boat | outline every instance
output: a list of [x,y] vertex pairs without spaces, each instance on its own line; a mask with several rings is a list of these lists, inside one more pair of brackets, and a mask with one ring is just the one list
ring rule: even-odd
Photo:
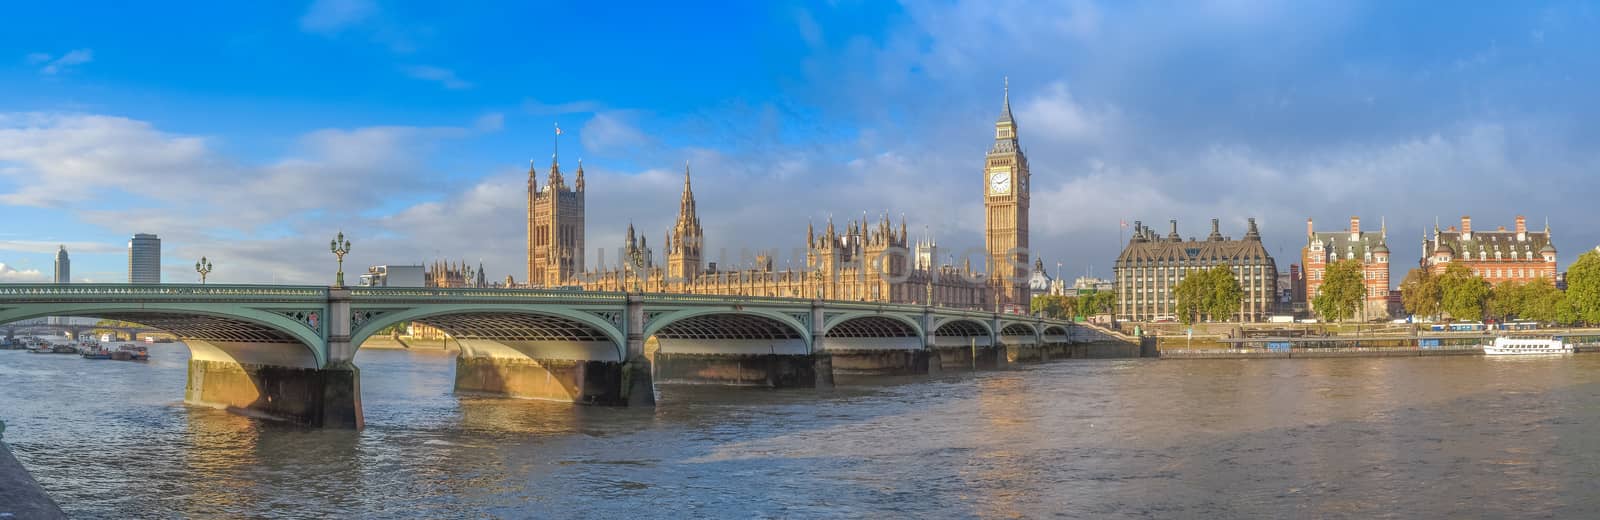
[[120,360],[143,361],[150,359],[147,347],[136,345],[122,345],[116,352],[112,353],[113,359]]
[[1484,346],[1484,354],[1489,355],[1544,355],[1569,354],[1574,352],[1574,348],[1560,339],[1551,337],[1540,338],[1514,337],[1501,336],[1494,339],[1491,344]]
[[63,344],[59,345],[41,344],[29,350],[30,353],[43,354],[74,354],[80,351],[71,345]]
[[110,350],[103,348],[91,348],[89,349],[85,349],[81,354],[82,357],[86,359],[112,359],[112,353]]

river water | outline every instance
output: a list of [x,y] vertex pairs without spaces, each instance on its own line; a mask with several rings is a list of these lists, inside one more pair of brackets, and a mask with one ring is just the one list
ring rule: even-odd
[[9,424],[5,440],[70,514],[81,518],[630,518],[966,518],[1062,517],[1073,518],[1341,518],[1596,517],[1600,512],[1600,354],[1525,360],[1474,357],[1270,360],[1073,360],[942,377],[844,379],[832,390],[663,386],[657,409],[579,407],[557,403],[453,396],[453,357],[442,353],[367,350],[359,353],[367,426],[362,432],[312,430],[264,422],[181,404],[188,351],[176,344],[155,346],[148,364],[0,351],[0,418]]

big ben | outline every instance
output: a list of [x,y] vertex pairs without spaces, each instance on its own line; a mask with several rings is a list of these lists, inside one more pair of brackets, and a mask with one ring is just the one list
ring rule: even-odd
[[1002,113],[995,124],[995,142],[986,157],[983,181],[986,221],[985,241],[988,254],[988,269],[996,310],[1019,308],[1026,312],[1029,302],[1027,279],[1029,261],[1028,246],[1028,235],[1030,176],[1027,158],[1018,143],[1017,130],[1009,103],[1009,88],[1007,80]]

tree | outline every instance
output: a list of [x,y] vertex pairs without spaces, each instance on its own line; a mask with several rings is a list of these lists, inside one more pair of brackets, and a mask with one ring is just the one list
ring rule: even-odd
[[1566,295],[1578,320],[1590,323],[1600,323],[1600,252],[1591,251],[1581,254],[1577,261],[1568,268],[1567,275],[1567,286]]
[[1523,315],[1523,311],[1527,305],[1528,293],[1528,284],[1521,283],[1514,281],[1506,281],[1492,287],[1487,302],[1488,315],[1492,318],[1500,320],[1510,320]]
[[1051,295],[1037,295],[1032,298],[1030,302],[1030,312],[1037,315],[1042,315],[1049,318],[1055,318],[1060,314],[1061,310],[1060,300]]
[[1360,261],[1352,259],[1334,261],[1324,271],[1322,284],[1312,302],[1316,311],[1329,321],[1341,321],[1355,316],[1365,301],[1365,285],[1363,267]]
[[1486,281],[1461,264],[1451,264],[1440,277],[1439,283],[1442,295],[1441,308],[1453,318],[1459,320],[1474,321],[1482,319],[1485,309],[1485,305],[1490,293],[1490,287]]
[[1212,321],[1229,321],[1238,310],[1243,297],[1243,291],[1229,266],[1219,265],[1209,270],[1201,271],[1190,271],[1174,289],[1177,300],[1177,311],[1179,319],[1186,325],[1191,325],[1200,320],[1200,316],[1206,316]]
[[1211,317],[1211,321],[1229,321],[1233,319],[1233,314],[1239,311],[1239,302],[1244,301],[1244,289],[1239,287],[1239,279],[1233,277],[1233,268],[1223,265],[1211,268],[1211,293],[1205,298],[1205,312]]
[[1563,319],[1570,308],[1565,294],[1560,291],[1548,279],[1541,277],[1520,286],[1520,305],[1516,313],[1519,318],[1544,323],[1552,323],[1563,324]]
[[1437,277],[1428,268],[1413,268],[1405,277],[1400,286],[1402,293],[1402,299],[1406,311],[1415,316],[1433,317],[1438,315],[1441,309],[1442,293]]
[[1115,293],[1107,291],[1098,291],[1083,296],[1079,298],[1079,304],[1082,314],[1086,315],[1107,314],[1113,312],[1115,307]]
[[1212,288],[1211,271],[1189,271],[1173,289],[1176,302],[1175,312],[1180,322],[1186,325],[1191,325],[1198,321],[1200,316],[1204,310],[1206,298]]

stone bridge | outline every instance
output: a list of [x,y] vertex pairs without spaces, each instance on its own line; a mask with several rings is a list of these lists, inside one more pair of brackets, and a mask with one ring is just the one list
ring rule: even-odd
[[954,368],[982,368],[1071,355],[1072,324],[1026,316],[909,305],[779,298],[555,290],[392,288],[242,285],[0,284],[0,325],[45,316],[97,317],[143,324],[178,336],[192,350],[185,401],[319,426],[361,428],[359,370],[352,362],[361,343],[395,325],[416,322],[442,329],[460,347],[455,382],[456,391],[610,405],[654,405],[654,382],[688,381],[781,387],[831,385],[834,373],[915,374]]

